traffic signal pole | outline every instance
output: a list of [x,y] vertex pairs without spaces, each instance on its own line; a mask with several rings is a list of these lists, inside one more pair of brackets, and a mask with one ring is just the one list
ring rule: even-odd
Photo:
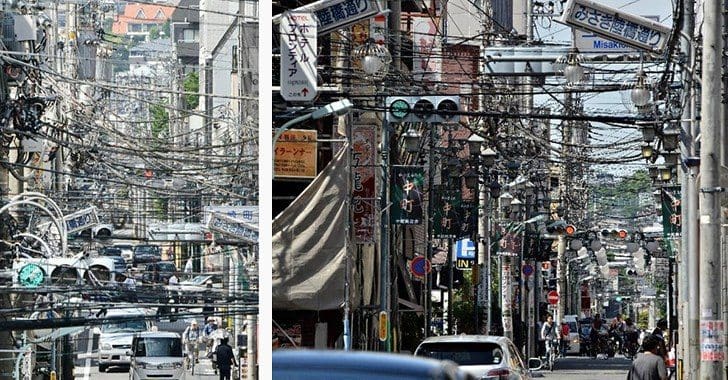
[[566,264],[565,261],[566,241],[563,233],[559,233],[558,236],[557,259],[557,292],[559,296],[557,304],[557,314],[554,318],[554,320],[559,322],[563,319],[565,312],[564,292],[566,288],[566,278],[564,273],[564,269]]

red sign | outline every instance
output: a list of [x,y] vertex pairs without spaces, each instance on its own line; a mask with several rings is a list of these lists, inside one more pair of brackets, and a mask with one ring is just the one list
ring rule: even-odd
[[556,305],[558,302],[559,298],[559,294],[555,291],[550,291],[547,296],[547,300],[549,304],[554,305]]
[[431,265],[428,260],[421,256],[416,256],[410,263],[410,271],[415,277],[422,278],[431,271]]

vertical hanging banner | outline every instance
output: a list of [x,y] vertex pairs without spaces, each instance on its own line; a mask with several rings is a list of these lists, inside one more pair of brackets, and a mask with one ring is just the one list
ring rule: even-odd
[[375,175],[375,158],[376,154],[374,145],[376,140],[375,131],[376,127],[372,125],[354,125],[352,129],[351,161],[352,171],[351,185],[352,193],[352,216],[354,241],[358,243],[373,242],[376,217],[374,203],[376,198]]
[[421,167],[403,166],[392,166],[391,191],[391,222],[394,224],[407,224],[412,225],[421,224],[423,219],[423,203],[424,169]]
[[666,237],[675,234],[681,234],[681,190],[680,186],[669,186],[661,188],[661,205],[662,217],[663,235]]
[[432,208],[433,212],[432,225],[434,238],[443,239],[454,239],[458,237],[461,229],[460,222],[461,222],[460,193],[456,191],[447,189],[443,186],[436,186],[432,196],[433,206]]
[[317,52],[317,22],[312,13],[294,12],[285,12],[280,23],[280,43],[281,53],[280,76],[280,94],[286,101],[295,102],[311,102],[317,97],[317,72],[316,68]]

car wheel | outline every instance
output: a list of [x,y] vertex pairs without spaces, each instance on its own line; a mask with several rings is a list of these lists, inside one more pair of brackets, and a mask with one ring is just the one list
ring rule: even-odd
[[99,372],[102,373],[106,372],[108,368],[108,365],[104,364],[99,364]]

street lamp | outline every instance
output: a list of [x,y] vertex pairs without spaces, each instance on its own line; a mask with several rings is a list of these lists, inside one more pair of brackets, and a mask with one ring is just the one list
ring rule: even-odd
[[576,85],[580,83],[584,80],[585,72],[583,65],[582,67],[583,58],[578,52],[577,48],[571,48],[567,54],[565,58],[561,58],[561,63],[565,65],[563,69],[563,74],[567,82],[567,85]]
[[363,78],[372,81],[380,81],[388,74],[389,66],[392,61],[391,55],[385,46],[377,44],[374,40],[370,38],[363,44],[352,50],[352,61],[353,71]]
[[651,85],[644,71],[641,68],[635,76],[635,83],[630,93],[630,98],[633,104],[637,107],[638,113],[646,113],[649,109],[649,105],[651,98]]

